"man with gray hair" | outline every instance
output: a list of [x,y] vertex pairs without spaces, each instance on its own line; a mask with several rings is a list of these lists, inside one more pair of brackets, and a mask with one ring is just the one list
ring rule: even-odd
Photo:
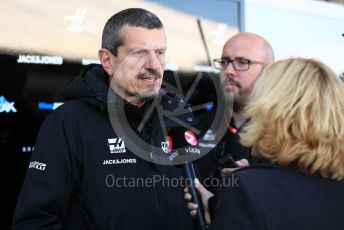
[[[101,48],[98,53],[101,65],[93,64],[86,67],[70,84],[66,90],[67,101],[46,118],[41,128],[21,192],[17,204],[12,229],[157,229],[191,229],[193,219],[189,216],[182,194],[182,184],[171,186],[161,183],[162,178],[173,179],[183,176],[182,169],[172,165],[159,165],[141,158],[150,157],[151,150],[144,147],[134,152],[129,140],[135,135],[126,135],[117,129],[125,120],[128,125],[125,129],[131,129],[146,143],[156,140],[160,144],[153,119],[147,120],[145,126],[141,128],[141,123],[147,113],[153,113],[149,109],[153,99],[157,97],[161,86],[165,63],[166,37],[163,25],[157,16],[147,10],[136,8],[130,8],[117,13],[108,20],[103,31]],[[113,122],[113,113],[126,119],[119,122]]]

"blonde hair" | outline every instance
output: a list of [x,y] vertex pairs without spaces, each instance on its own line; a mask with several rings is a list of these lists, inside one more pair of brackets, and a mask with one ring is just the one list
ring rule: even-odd
[[293,58],[276,62],[268,67],[257,81],[249,100],[245,112],[251,119],[241,135],[241,141],[244,146],[252,146],[252,156],[264,158],[281,165],[296,164],[299,169],[308,174],[320,173],[322,177],[340,180],[344,179],[344,84],[332,70],[322,63],[312,59]]

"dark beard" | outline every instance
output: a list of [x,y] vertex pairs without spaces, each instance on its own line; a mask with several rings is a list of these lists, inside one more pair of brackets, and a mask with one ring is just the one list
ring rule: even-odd
[[233,101],[233,111],[238,113],[243,111],[245,108],[247,104],[249,96],[250,95],[252,91],[253,85],[250,86],[252,87],[245,89],[240,89],[239,95],[238,96],[234,96]]
[[233,110],[234,112],[239,113],[243,111],[245,106],[246,106],[246,100],[244,98],[240,97],[235,97],[233,101]]

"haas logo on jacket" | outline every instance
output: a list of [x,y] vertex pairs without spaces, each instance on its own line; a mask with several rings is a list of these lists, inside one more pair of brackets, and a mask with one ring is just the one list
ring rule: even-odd
[[126,151],[125,145],[124,143],[124,139],[122,138],[111,138],[113,139],[108,139],[108,144],[110,151],[110,153],[125,153]]

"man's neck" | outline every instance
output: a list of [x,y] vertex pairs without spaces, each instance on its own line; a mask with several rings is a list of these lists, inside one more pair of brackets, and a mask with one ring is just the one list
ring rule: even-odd
[[137,107],[141,108],[145,103],[145,101],[139,100],[131,100],[133,101],[128,101],[129,103]]
[[243,123],[247,120],[247,117],[243,115],[245,114],[242,112],[237,112],[233,111],[233,116],[232,114],[234,125],[237,127],[235,128],[240,128]]
[[141,108],[141,107],[145,104],[146,100],[144,100],[141,98],[133,96],[121,95],[120,95],[123,99],[134,106]]

